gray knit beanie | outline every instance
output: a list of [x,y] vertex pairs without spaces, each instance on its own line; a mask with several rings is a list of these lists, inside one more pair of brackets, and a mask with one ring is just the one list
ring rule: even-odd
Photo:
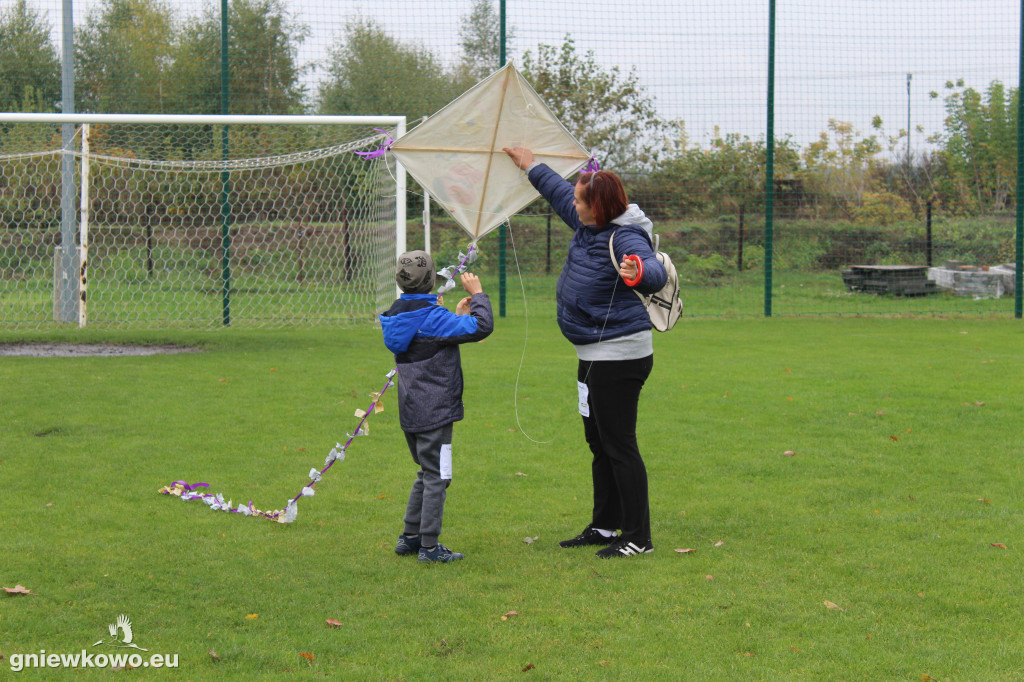
[[396,280],[403,293],[430,293],[433,288],[435,281],[434,263],[429,253],[422,250],[404,252],[398,259],[396,271]]

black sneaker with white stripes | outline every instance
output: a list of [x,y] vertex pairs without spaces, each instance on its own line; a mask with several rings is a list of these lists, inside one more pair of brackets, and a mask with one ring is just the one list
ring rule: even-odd
[[609,546],[596,552],[596,556],[600,558],[627,557],[654,552],[654,547],[650,541],[640,542],[620,538]]

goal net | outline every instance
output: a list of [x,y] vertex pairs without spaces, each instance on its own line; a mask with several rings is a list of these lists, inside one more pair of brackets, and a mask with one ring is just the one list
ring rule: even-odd
[[146,328],[175,327],[336,325],[370,321],[394,299],[394,256],[405,248],[405,173],[387,169],[383,158],[355,154],[379,148],[387,138],[405,132],[403,117],[327,117],[59,115],[1,115],[0,120],[0,327],[37,328],[67,324]]

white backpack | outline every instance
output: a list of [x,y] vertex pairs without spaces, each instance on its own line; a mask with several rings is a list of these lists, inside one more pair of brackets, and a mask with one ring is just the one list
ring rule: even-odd
[[[679,278],[675,267],[670,257],[667,253],[658,250],[659,242],[658,235],[654,235],[653,249],[658,260],[666,270],[667,277],[665,285],[659,291],[652,294],[644,294],[634,291],[641,300],[647,310],[653,326],[658,332],[670,331],[681,315],[684,306],[679,293]],[[613,246],[614,230],[609,240],[609,252],[614,267],[618,272],[619,264],[616,259]]]

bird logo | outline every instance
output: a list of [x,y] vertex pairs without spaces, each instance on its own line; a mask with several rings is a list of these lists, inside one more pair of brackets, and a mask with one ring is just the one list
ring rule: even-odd
[[120,614],[117,618],[116,622],[108,625],[110,636],[109,640],[106,639],[96,642],[93,646],[104,644],[120,648],[135,648],[141,651],[149,651],[133,643],[133,635],[132,626],[128,616],[124,614]]

